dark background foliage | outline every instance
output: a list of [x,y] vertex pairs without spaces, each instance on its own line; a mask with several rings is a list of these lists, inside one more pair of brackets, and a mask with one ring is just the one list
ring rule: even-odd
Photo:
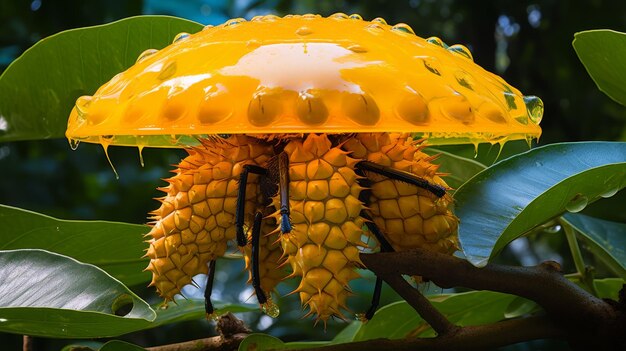
[[[609,0],[577,1],[540,0],[532,1],[465,1],[461,0],[351,1],[234,0],[230,1],[208,0],[179,1],[169,0],[90,1],[0,0],[0,72],[25,50],[40,39],[66,29],[105,23],[125,17],[143,14],[167,14],[186,18],[205,24],[218,24],[232,17],[250,17],[261,14],[314,13],[329,15],[335,12],[360,13],[366,20],[381,16],[391,23],[406,22],[422,37],[437,35],[449,44],[460,43],[470,48],[477,63],[498,74],[526,94],[541,96],[546,107],[540,144],[562,141],[601,140],[626,140],[626,116],[623,108],[598,90],[578,59],[571,45],[574,33],[588,29],[607,28],[626,31],[626,2]],[[120,176],[116,179],[101,148],[96,145],[81,145],[77,151],[71,151],[66,140],[0,143],[0,168],[3,180],[0,184],[0,203],[19,207],[67,219],[102,219],[143,224],[147,212],[158,205],[152,198],[160,195],[155,189],[168,174],[170,167],[184,157],[184,151],[148,149],[143,152],[146,167],[141,168],[136,148],[111,148],[108,153]],[[326,335],[320,327],[311,332],[309,321],[304,321],[299,328],[289,321],[298,319],[299,308],[293,307],[296,313],[272,325],[257,316],[250,322],[257,328],[271,328],[271,334],[289,339],[328,339],[342,324],[331,325]],[[157,332],[128,336],[133,340],[154,344],[182,340],[206,333],[206,322],[166,327]],[[230,289],[231,274],[242,279],[241,266],[233,264],[225,276],[218,276],[218,289]],[[10,349],[19,347],[18,337],[0,335],[0,343],[6,338]],[[144,295],[153,293],[138,286],[138,291]],[[544,246],[559,246],[563,243],[546,242]],[[538,253],[545,258],[551,253]],[[516,262],[515,254],[508,257]],[[55,350],[55,343],[47,345]]]

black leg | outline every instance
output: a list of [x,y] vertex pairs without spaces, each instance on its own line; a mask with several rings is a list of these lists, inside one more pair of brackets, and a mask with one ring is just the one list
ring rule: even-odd
[[237,245],[241,247],[245,246],[247,243],[246,236],[244,230],[245,208],[246,193],[248,174],[251,173],[263,176],[267,175],[267,171],[264,167],[248,164],[243,166],[243,169],[240,174],[237,200],[236,215]]
[[292,228],[289,216],[290,215],[289,200],[289,156],[284,152],[279,155],[278,163],[279,169],[279,178],[280,200],[281,228],[282,233],[291,233]]
[[253,225],[252,229],[251,248],[251,254],[252,284],[256,294],[258,302],[262,305],[267,302],[267,297],[261,287],[261,279],[259,271],[259,250],[260,250],[259,246],[261,226],[263,217],[261,212],[257,212],[255,216]]
[[377,277],[370,307],[364,315],[365,319],[367,320],[371,320],[379,305],[381,296],[382,284],[383,280],[381,278]]
[[[374,222],[370,215],[363,209],[360,214],[366,221],[366,225],[371,232],[372,232],[379,242],[381,246],[381,252],[393,252],[394,250],[390,243],[387,240]],[[363,316],[365,321],[371,320],[379,305],[381,296],[382,284],[382,279],[377,276],[374,290],[370,307]],[[359,199],[363,204],[368,204],[371,196],[371,181],[365,177],[358,180],[359,185],[364,188],[359,195]],[[358,168],[355,173],[360,176],[364,176],[364,171]]]
[[446,193],[446,189],[438,184],[433,184],[424,179],[410,173],[383,166],[367,161],[361,161],[354,167],[360,170],[374,173],[396,180],[411,184],[424,189],[439,197],[443,197]]
[[213,287],[213,282],[215,274],[215,269],[216,261],[212,259],[209,263],[209,270],[207,278],[207,281],[204,293],[205,303],[205,311],[208,319],[214,312],[214,308],[210,299]]

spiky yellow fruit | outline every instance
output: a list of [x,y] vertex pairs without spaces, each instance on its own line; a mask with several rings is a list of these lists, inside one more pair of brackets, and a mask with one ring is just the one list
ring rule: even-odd
[[[239,175],[244,164],[264,165],[273,153],[272,147],[258,143],[256,139],[241,135],[234,135],[225,140],[217,139],[204,139],[201,146],[188,149],[189,156],[180,163],[175,171],[176,175],[166,181],[170,184],[162,189],[167,195],[161,199],[161,207],[152,213],[156,222],[147,236],[151,236],[147,256],[151,259],[147,269],[153,273],[152,286],[156,286],[158,293],[168,301],[181,290],[183,286],[190,283],[193,275],[208,272],[208,262],[225,254],[228,242],[236,237],[235,218]],[[251,223],[254,212],[258,207],[260,195],[257,176],[253,175],[248,180],[245,209],[247,223]]]
[[[368,173],[367,177],[372,181],[368,210],[377,226],[384,234],[394,249],[400,251],[415,248],[423,248],[449,254],[458,249],[457,237],[458,219],[452,212],[453,199],[447,194],[440,198],[427,190],[397,180],[393,180],[376,174]],[[428,182],[448,188],[447,184],[437,173],[437,166],[430,162],[433,158],[420,151],[422,147],[416,142],[408,139],[406,135],[383,133],[359,133],[342,144],[344,149],[352,152],[351,156],[395,169],[407,172],[422,178]]]
[[[293,270],[292,275],[302,277],[299,287],[294,291],[299,293],[302,304],[310,308],[309,314],[316,314],[318,319],[325,321],[332,316],[344,317],[342,310],[347,309],[345,302],[347,297],[351,294],[348,283],[359,276],[354,269],[362,265],[359,256],[359,246],[366,245],[361,241],[363,221],[360,215],[363,206],[358,198],[362,188],[358,185],[354,167],[358,160],[350,157],[338,147],[333,147],[326,135],[309,134],[305,139],[294,139],[287,144],[284,150],[289,158],[289,200],[291,215],[292,231],[281,235],[282,248]],[[274,199],[274,205],[278,208],[279,199],[277,195]]]

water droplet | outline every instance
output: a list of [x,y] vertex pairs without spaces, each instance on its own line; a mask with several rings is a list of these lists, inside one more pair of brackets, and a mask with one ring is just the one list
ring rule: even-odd
[[137,57],[136,63],[138,63],[153,55],[159,51],[156,49],[148,49],[144,51]]
[[366,26],[366,29],[372,32],[377,33],[383,31],[385,28],[381,25],[377,23],[373,23]]
[[270,14],[263,16],[263,21],[272,22],[276,21],[276,20],[280,19],[280,17],[276,15]]
[[87,110],[92,100],[92,96],[90,96],[84,95],[86,96],[82,96],[77,99],[75,105],[78,116],[81,119],[86,119],[87,115]]
[[69,139],[70,148],[74,151],[77,150],[78,147],[80,143],[80,140],[74,139]]
[[544,110],[544,106],[542,101],[539,97],[533,96],[524,96],[523,99],[527,109],[528,115],[531,121],[536,124],[540,123],[542,119]]
[[352,14],[348,17],[351,19],[356,20],[363,20],[362,16],[358,14]]
[[566,204],[565,209],[570,212],[574,213],[579,212],[584,209],[587,205],[588,203],[588,197],[580,193],[575,196]]
[[213,26],[215,25],[207,25],[205,26],[204,26],[202,30],[207,30],[215,27]]
[[173,43],[175,43],[182,40],[187,39],[190,35],[190,34],[185,32],[181,32],[176,35],[173,40]]
[[380,17],[378,17],[374,19],[370,22],[380,23],[379,24],[383,25],[387,25],[387,24],[386,20]]
[[247,21],[243,18],[232,18],[234,19],[230,19],[224,23],[225,28],[226,27],[231,27]]
[[447,48],[447,50],[453,53],[457,54],[473,61],[473,57],[469,49],[463,45],[459,44],[455,44]]
[[279,317],[280,311],[278,305],[273,302],[271,298],[268,298],[266,302],[262,304],[261,303],[261,308],[264,313],[270,317],[275,318]]
[[398,23],[392,27],[392,30],[398,32],[415,35],[415,33],[413,29],[407,24],[403,23]]
[[348,19],[349,17],[348,15],[344,13],[338,12],[339,13],[335,13],[329,16],[329,18],[338,19]]
[[308,27],[304,26],[302,27],[301,27],[296,30],[296,34],[301,36],[305,36],[313,33],[313,31]]
[[426,39],[426,41],[434,45],[440,46],[440,47],[444,48],[448,48],[448,45],[443,42],[440,38],[436,37],[433,36]]
[[252,17],[250,21],[253,22],[258,22],[263,20],[264,16],[262,15],[257,15],[253,17]]
[[160,80],[165,80],[171,77],[175,74],[177,68],[176,61],[171,61],[169,62],[163,66],[157,77]]
[[608,190],[601,194],[600,193],[600,197],[604,198],[608,198],[614,196],[620,189],[617,187]]
[[310,13],[302,15],[302,18],[306,19],[310,19],[321,18],[321,16],[317,14],[313,14]]

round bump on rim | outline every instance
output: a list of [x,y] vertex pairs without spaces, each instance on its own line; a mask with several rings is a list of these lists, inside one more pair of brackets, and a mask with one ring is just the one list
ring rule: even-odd
[[296,111],[299,118],[302,122],[308,125],[322,125],[328,118],[328,110],[322,98],[310,91],[300,92],[300,93],[296,101]]
[[380,112],[377,104],[372,97],[366,94],[349,93],[343,97],[342,107],[346,115],[352,120],[362,125],[374,125],[380,120]]
[[269,89],[263,89],[255,93],[249,103],[248,110],[248,119],[250,123],[256,126],[266,126],[274,121],[278,115],[282,112],[282,102],[279,91],[273,91]]

